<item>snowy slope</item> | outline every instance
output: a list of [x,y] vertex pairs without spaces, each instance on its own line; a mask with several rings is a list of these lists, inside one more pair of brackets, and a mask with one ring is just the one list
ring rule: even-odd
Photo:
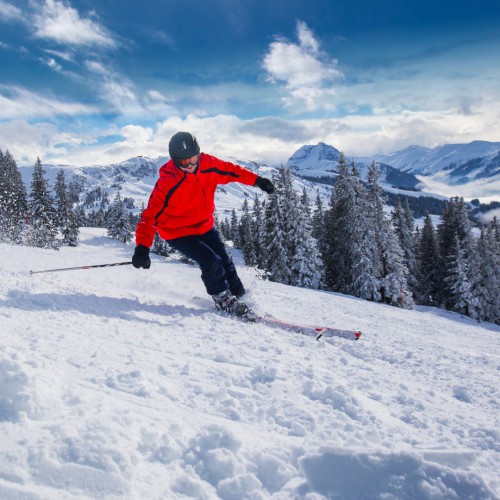
[[54,251],[0,245],[0,499],[172,499],[192,497],[210,499],[366,498],[372,499],[499,498],[498,468],[500,447],[498,379],[500,327],[425,307],[411,312],[330,293],[292,288],[259,280],[253,270],[238,266],[250,293],[248,300],[256,309],[289,320],[360,328],[365,332],[361,341],[332,340],[326,343],[261,325],[246,324],[215,314],[199,280],[199,269],[156,256],[149,272],[128,266],[30,276],[27,271],[129,260],[133,248],[103,237],[100,230],[83,228],[81,246]]

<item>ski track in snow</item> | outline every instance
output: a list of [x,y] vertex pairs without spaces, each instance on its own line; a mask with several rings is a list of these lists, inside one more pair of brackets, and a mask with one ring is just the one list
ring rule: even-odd
[[0,244],[0,499],[130,498],[134,499],[211,498],[236,499],[339,498],[354,499],[499,498],[499,405],[498,388],[500,327],[429,307],[408,311],[336,294],[288,287],[259,280],[254,270],[237,265],[249,292],[247,302],[261,314],[267,312],[288,321],[363,330],[360,342],[338,339],[320,341],[260,324],[247,324],[217,314],[204,291],[197,268],[154,255],[151,270],[136,270],[131,266],[30,275],[28,271],[130,260],[134,247],[105,238],[102,230],[83,228],[79,247],[51,251]]

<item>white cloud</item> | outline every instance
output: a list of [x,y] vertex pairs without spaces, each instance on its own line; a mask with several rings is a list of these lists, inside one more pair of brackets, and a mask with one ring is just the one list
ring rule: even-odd
[[95,46],[108,48],[112,48],[116,46],[114,39],[106,29],[97,22],[89,18],[82,18],[77,10],[61,1],[55,0],[45,0],[45,4],[38,5],[33,20],[36,37],[51,40],[55,42],[72,46]]
[[88,84],[95,87],[101,100],[109,106],[114,111],[125,114],[130,114],[139,113],[144,110],[138,101],[133,83],[125,76],[114,71],[102,62],[94,60],[90,60],[85,63],[88,70],[93,74]]
[[23,21],[23,14],[21,10],[17,7],[7,2],[0,0],[0,19],[10,22],[11,21]]
[[35,93],[21,87],[0,85],[0,120],[23,118],[41,118],[62,115],[88,114],[96,112],[96,108],[81,103],[75,102],[63,101],[56,98]]
[[[64,127],[39,124],[35,127],[20,119],[12,122],[5,121],[0,128],[1,148],[27,155],[37,147],[36,154],[50,161],[56,160],[77,165],[102,164],[116,162],[138,155],[154,157],[167,155],[169,137],[179,130],[190,130],[197,136],[203,151],[220,156],[259,161],[275,164],[284,163],[299,148],[305,144],[328,143],[343,151],[350,157],[392,152],[412,144],[430,147],[446,143],[463,143],[478,139],[497,141],[500,136],[500,103],[486,100],[472,117],[452,109],[447,112],[413,111],[388,112],[381,109],[378,115],[352,115],[337,119],[288,119],[269,116],[255,119],[243,119],[231,114],[191,114],[184,118],[174,111],[154,124],[139,125],[145,118],[129,116],[128,125],[119,129],[105,130],[99,126],[92,130],[86,129],[84,133],[65,122]],[[92,109],[76,103],[68,103],[32,94],[26,90],[0,87],[0,120],[21,117],[30,118],[53,114],[67,114],[91,113]],[[169,106],[162,102],[162,94],[148,94],[149,99],[158,99],[159,105]],[[122,135],[113,143],[101,139],[113,135]],[[31,131],[19,135],[18,130]]]
[[321,108],[334,108],[333,98],[336,94],[333,85],[343,78],[343,74],[336,68],[337,62],[319,51],[319,44],[305,23],[298,21],[297,26],[298,45],[282,38],[271,43],[263,61],[263,67],[268,72],[270,82],[282,84],[287,95],[283,100],[285,105],[290,107],[299,106],[304,106],[306,110],[311,111]]
[[50,58],[39,58],[40,62],[41,62],[57,72],[62,72],[63,70],[62,66],[53,58],[49,57]]

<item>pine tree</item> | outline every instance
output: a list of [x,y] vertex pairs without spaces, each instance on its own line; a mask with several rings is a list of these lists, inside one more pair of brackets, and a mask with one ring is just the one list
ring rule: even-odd
[[252,230],[251,230],[253,237],[253,249],[256,260],[256,264],[260,269],[264,269],[266,261],[265,254],[263,237],[264,231],[264,220],[263,209],[257,194],[254,196],[254,202],[251,217],[252,215]]
[[55,189],[55,199],[57,219],[57,224],[62,236],[62,244],[67,245],[72,247],[77,246],[79,234],[79,228],[76,215],[73,210],[68,189],[66,185],[64,172],[61,168],[57,175]]
[[376,175],[373,179],[371,189],[373,193],[367,191],[361,180],[359,170],[354,162],[349,167],[343,155],[340,155],[337,167],[338,174],[334,187],[330,204],[330,208],[325,215],[325,232],[322,248],[325,264],[325,272],[327,288],[343,293],[350,294],[371,300],[380,300],[381,277],[380,252],[377,229],[375,221],[373,208],[370,204],[376,196]]
[[465,204],[462,198],[455,197],[450,199],[442,215],[442,222],[438,228],[438,236],[441,256],[440,269],[441,274],[440,278],[441,284],[439,296],[441,306],[447,309],[462,313],[474,318],[478,317],[478,310],[479,304],[478,297],[480,280],[479,273],[479,264],[476,253],[475,241],[472,235],[472,231]]
[[478,313],[479,319],[494,322],[500,325],[500,244],[495,237],[495,231],[497,228],[497,222],[495,218],[489,226],[482,227],[480,237],[477,242],[477,253],[479,260],[479,275],[480,277],[477,296],[478,300]]
[[295,286],[314,289],[320,288],[322,284],[322,265],[321,256],[317,245],[317,241],[312,235],[312,229],[310,223],[310,218],[303,198],[301,203],[297,206],[296,217],[296,223],[289,236],[292,240],[293,252],[290,265],[291,275],[291,284]]
[[478,317],[479,302],[478,298],[474,295],[473,285],[469,279],[470,275],[469,261],[467,257],[465,248],[461,243],[459,236],[456,234],[452,245],[448,250],[446,258],[446,268],[447,272],[444,279],[447,290],[447,304],[449,309],[464,315],[474,318]]
[[424,305],[434,306],[437,305],[436,301],[439,294],[439,280],[440,274],[439,269],[440,261],[438,239],[429,213],[427,211],[424,224],[418,244],[418,274],[419,280],[417,302]]
[[408,270],[408,284],[414,296],[418,296],[418,267],[415,252],[416,245],[414,238],[414,232],[415,224],[413,215],[406,199],[404,208],[401,204],[400,199],[401,198],[397,197],[395,207],[392,216],[394,228],[403,252],[405,266]]
[[383,264],[382,293],[382,300],[389,304],[405,308],[412,308],[414,303],[411,293],[408,286],[407,275],[408,271],[404,262],[404,255],[397,236],[391,224],[387,221],[386,238],[382,256]]
[[322,244],[322,237],[324,233],[324,213],[323,202],[318,189],[317,193],[314,212],[312,215],[312,235],[318,242],[320,248]]
[[350,248],[351,256],[351,283],[347,291],[349,294],[368,300],[378,300],[380,283],[377,269],[375,269],[377,248],[376,235],[372,222],[372,217],[371,208],[368,202],[368,195],[366,189],[361,180],[359,170],[353,160],[351,168],[351,180],[355,195],[354,206],[353,204],[354,212],[352,215],[353,225],[351,229],[351,244]]
[[120,191],[118,190],[107,216],[107,233],[109,237],[122,241],[126,243],[132,240],[133,236],[133,228],[130,222],[129,215],[126,209],[123,201],[120,195]]
[[26,190],[16,163],[13,157],[7,150],[4,155],[0,149],[0,240],[10,242],[15,244],[19,244],[26,240],[28,207]]
[[263,236],[263,245],[264,251],[263,255],[264,261],[264,269],[270,280],[282,283],[289,284],[291,272],[288,266],[288,258],[286,238],[284,231],[284,222],[279,199],[281,187],[276,176],[274,179],[275,190],[274,194],[270,195],[266,205],[264,218],[265,220]]
[[33,246],[50,249],[58,249],[59,245],[57,239],[57,217],[52,198],[50,192],[48,182],[45,178],[45,171],[39,158],[38,158],[35,164],[32,179],[30,195],[30,199],[28,204],[29,222],[29,234],[30,244]]
[[337,163],[337,178],[330,197],[329,209],[325,212],[324,233],[320,247],[322,252],[325,272],[325,285],[327,289],[340,292],[345,292],[350,282],[351,257],[348,245],[350,237],[350,222],[349,215],[353,210],[353,201],[355,197],[349,178],[350,174],[348,164],[342,152]]
[[242,214],[239,227],[239,238],[245,261],[248,266],[257,266],[257,260],[254,249],[254,236],[252,231],[253,227],[247,198],[245,198],[242,208]]
[[231,214],[230,229],[230,235],[231,235],[229,239],[232,240],[235,248],[241,248],[241,245],[239,233],[239,223],[237,215],[235,209],[233,209]]
[[156,254],[159,255],[164,256],[168,256],[172,253],[172,249],[165,240],[164,240],[156,233],[154,237],[153,243],[151,251]]
[[385,201],[380,184],[380,171],[375,162],[372,162],[368,169],[366,195],[366,202],[363,208],[364,213],[366,236],[366,252],[371,261],[371,269],[368,280],[366,280],[365,291],[362,296],[371,300],[378,301],[382,300],[382,296],[383,260],[384,250],[387,246],[387,240],[388,224],[385,216],[384,207]]
[[305,209],[305,213],[309,224],[312,224],[312,219],[311,221],[312,216],[309,197],[308,193],[306,188],[304,186],[303,190],[302,195],[300,199],[301,206]]

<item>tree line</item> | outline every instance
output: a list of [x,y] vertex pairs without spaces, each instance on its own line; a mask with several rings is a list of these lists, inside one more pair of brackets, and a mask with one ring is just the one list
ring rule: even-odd
[[109,236],[125,242],[131,241],[136,220],[127,209],[132,205],[129,199],[122,199],[119,190],[111,204],[105,192],[99,194],[103,200],[99,210],[86,213],[84,207],[79,203],[78,188],[67,183],[63,168],[58,172],[53,191],[46,177],[46,173],[39,158],[34,165],[29,192],[27,191],[14,158],[7,150],[4,154],[0,149],[0,241],[56,250],[65,245],[74,247],[78,245],[80,226],[107,227]]
[[500,234],[497,218],[480,228],[475,237],[464,198],[455,197],[446,202],[437,228],[427,212],[421,230],[417,227],[408,200],[396,199],[393,211],[386,213],[386,198],[380,186],[380,173],[375,163],[370,166],[367,181],[362,182],[356,163],[348,162],[342,154],[337,163],[337,177],[326,208],[318,192],[313,210],[305,188],[301,196],[293,189],[291,171],[282,167],[274,178],[276,191],[262,204],[256,196],[251,209],[246,198],[239,219],[234,210],[231,217],[217,224],[224,238],[234,240],[234,245],[242,250],[246,263],[262,270],[268,279],[286,284],[343,293],[369,300],[411,309],[415,304],[434,306],[457,312],[475,319],[500,323]]

